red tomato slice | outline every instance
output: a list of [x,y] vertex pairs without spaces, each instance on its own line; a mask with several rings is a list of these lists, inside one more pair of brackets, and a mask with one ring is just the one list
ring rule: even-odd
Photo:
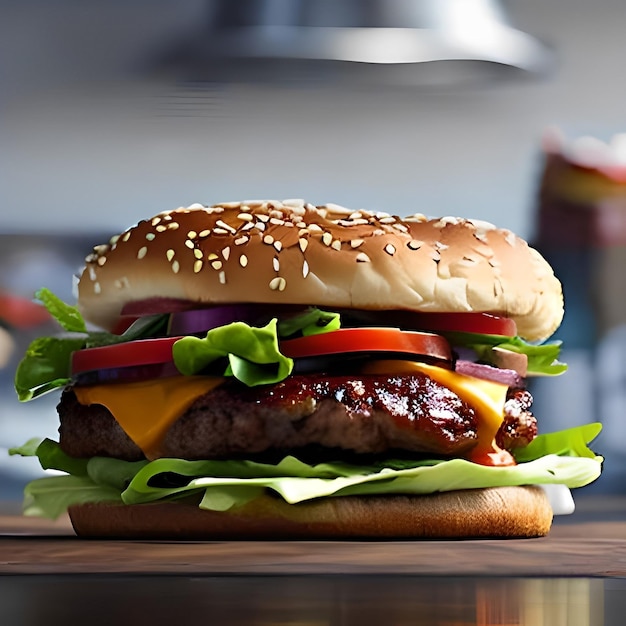
[[160,338],[138,340],[106,346],[85,349],[77,351],[72,354],[71,365],[72,375],[84,372],[105,369],[147,365],[172,362],[172,346],[181,337],[166,337]]
[[282,341],[280,347],[282,353],[291,358],[302,358],[325,355],[365,352],[399,353],[425,356],[432,358],[451,361],[451,350],[447,340],[438,335],[413,331],[403,331],[396,328],[348,328],[310,336]]
[[394,311],[389,313],[387,317],[388,323],[395,323],[402,327],[437,332],[464,332],[508,336],[512,337],[517,335],[517,328],[514,320],[506,317],[485,313],[417,313],[405,311]]

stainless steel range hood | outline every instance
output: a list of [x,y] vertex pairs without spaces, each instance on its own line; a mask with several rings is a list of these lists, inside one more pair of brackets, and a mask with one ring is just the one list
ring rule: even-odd
[[214,0],[209,4],[206,22],[198,32],[190,35],[162,58],[160,65],[175,71],[182,79],[224,82],[327,82],[406,86],[462,84],[485,80],[546,75],[552,66],[552,55],[549,48],[533,37],[511,26],[503,9],[496,0]]

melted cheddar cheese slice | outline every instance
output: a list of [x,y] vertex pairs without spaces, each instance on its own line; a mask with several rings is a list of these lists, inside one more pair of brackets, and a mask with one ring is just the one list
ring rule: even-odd
[[160,444],[171,426],[191,405],[198,397],[207,393],[221,384],[225,380],[221,377],[199,376],[184,376],[183,375],[146,381],[90,386],[74,387],[74,391],[79,402],[84,405],[99,404],[106,407],[126,433],[144,453],[148,459],[158,458]]

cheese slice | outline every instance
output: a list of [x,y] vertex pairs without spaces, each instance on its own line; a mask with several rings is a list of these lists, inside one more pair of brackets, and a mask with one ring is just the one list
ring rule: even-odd
[[91,386],[74,386],[74,391],[79,402],[84,405],[99,404],[107,408],[126,433],[144,453],[148,459],[158,458],[160,446],[169,428],[189,407],[198,397],[214,389],[224,381],[223,377],[200,376],[185,376],[181,375],[145,381]]
[[504,413],[504,404],[507,398],[508,386],[504,384],[473,377],[425,363],[397,360],[388,360],[384,361],[374,361],[364,366],[363,373],[374,374],[404,374],[418,372],[426,375],[436,382],[451,390],[476,411],[479,422],[477,432],[478,442],[469,457],[478,463],[489,465],[510,465],[515,463],[510,455],[497,447],[494,441],[496,435],[503,421]]

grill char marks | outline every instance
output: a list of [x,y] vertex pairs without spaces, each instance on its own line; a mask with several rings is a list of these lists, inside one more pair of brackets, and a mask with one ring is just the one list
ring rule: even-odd
[[476,417],[473,410],[452,392],[422,375],[393,376],[373,375],[360,377],[334,376],[316,378],[295,376],[273,386],[242,389],[240,385],[233,384],[225,385],[197,400],[186,414],[173,425],[163,442],[163,454],[187,458],[225,457],[248,453],[257,454],[275,449],[292,451],[312,445],[348,450],[360,454],[375,454],[394,449],[448,456],[462,454],[476,444]]

